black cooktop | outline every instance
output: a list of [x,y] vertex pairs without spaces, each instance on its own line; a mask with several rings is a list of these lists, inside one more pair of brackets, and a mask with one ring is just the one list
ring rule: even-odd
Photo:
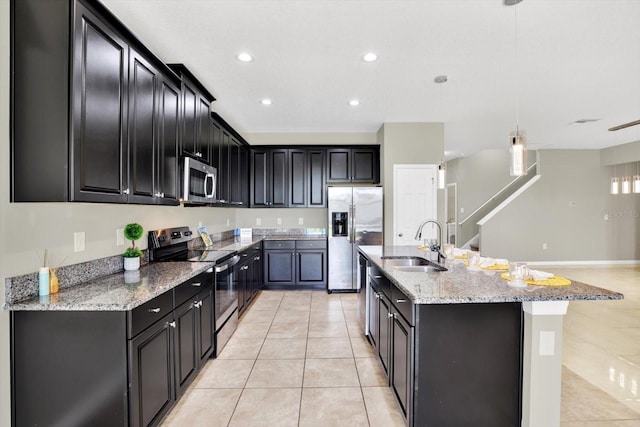
[[188,249],[189,243],[192,239],[193,233],[186,227],[177,227],[173,228],[150,231],[148,236],[149,246],[149,256],[151,262],[179,261],[202,262],[218,262],[230,257],[235,252],[230,250],[196,249]]

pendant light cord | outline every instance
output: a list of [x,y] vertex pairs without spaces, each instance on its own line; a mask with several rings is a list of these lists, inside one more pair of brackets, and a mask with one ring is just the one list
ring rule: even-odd
[[518,6],[514,4],[515,28],[515,39],[516,73],[516,135],[519,135],[519,107],[520,93],[519,58],[518,33],[518,19],[517,10]]

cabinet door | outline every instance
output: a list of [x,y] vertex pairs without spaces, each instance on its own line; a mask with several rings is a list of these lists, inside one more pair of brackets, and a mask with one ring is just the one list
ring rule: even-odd
[[248,272],[249,268],[249,260],[238,267],[238,309],[241,314],[246,308],[248,303],[251,299],[252,295],[250,287],[249,276]]
[[327,149],[327,182],[345,182],[351,180],[351,166],[350,149]]
[[379,304],[379,334],[377,344],[378,354],[384,370],[387,375],[389,375],[390,358],[391,352],[390,353],[391,337],[391,324],[390,320],[391,314],[391,306],[388,299],[381,293],[378,300]]
[[378,150],[374,149],[351,149],[351,182],[379,182],[379,169]]
[[199,336],[196,301],[189,300],[177,308],[174,313],[176,325],[175,334],[175,343],[176,347],[175,356],[175,365],[177,396],[181,396],[186,387],[196,374],[199,360],[198,342]]
[[207,164],[211,163],[210,156],[211,132],[212,132],[210,120],[210,104],[207,99],[199,95],[197,98],[197,120],[196,127],[197,131],[196,146],[196,156],[203,162]]
[[73,65],[73,171],[71,201],[112,202],[126,203],[128,186],[126,126],[127,120],[128,55],[128,47],[124,40],[78,2],[76,11],[74,60]]
[[307,175],[306,154],[306,150],[296,150],[292,149],[289,153],[289,173],[290,177],[289,181],[290,185],[289,196],[289,207],[306,207],[307,203]]
[[157,200],[159,204],[163,204],[178,205],[180,200],[179,185],[178,146],[179,138],[179,92],[177,87],[165,80],[161,81],[159,108],[158,157],[158,161],[157,165],[158,173],[158,196]]
[[368,329],[368,334],[373,345],[376,350],[378,354],[379,330],[380,317],[379,300],[379,294],[377,290],[372,287],[369,296],[369,314],[368,312],[369,320]]
[[240,146],[240,174],[239,178],[241,195],[240,204],[243,207],[249,207],[249,177],[250,173],[249,164],[249,149],[245,146]]
[[133,339],[129,341],[130,367],[130,424],[134,427],[141,427],[156,423],[165,415],[175,400],[174,390],[173,329],[171,325],[173,321],[173,315],[169,314]]
[[307,207],[326,207],[326,168],[325,164],[326,150],[309,150],[307,153],[307,159],[308,163],[307,170],[307,180],[308,184],[307,193],[307,199],[306,203]]
[[254,251],[251,270],[252,276],[252,294],[256,295],[261,288],[263,283],[262,277],[263,263],[260,248],[259,250]]
[[182,124],[181,147],[181,151],[186,154],[197,157],[197,128],[199,120],[198,119],[198,98],[196,90],[187,82],[183,80],[182,85]]
[[391,385],[400,403],[403,413],[407,418],[408,406],[410,401],[411,381],[411,366],[412,344],[412,329],[399,313],[394,313],[392,323],[393,327],[392,338],[392,352]]
[[315,251],[311,250],[297,251],[297,263],[296,267],[297,273],[297,284],[302,285],[326,285],[327,281],[326,276],[326,250],[319,250]]
[[210,287],[198,295],[198,302],[197,306],[198,312],[197,321],[198,319],[199,340],[198,345],[199,367],[201,367],[207,360],[213,351],[214,341],[214,331],[213,327],[214,317],[214,307],[212,287]]
[[291,285],[295,284],[296,277],[295,272],[294,252],[290,250],[284,251],[277,251],[265,251],[264,254],[265,258],[264,281],[265,284],[270,284]]
[[223,128],[221,128],[220,157],[219,168],[217,172],[218,173],[219,187],[218,202],[221,204],[229,204],[231,195],[231,185],[230,181],[232,168],[231,163],[231,156],[232,152],[231,147],[231,135]]
[[288,207],[289,203],[288,196],[289,183],[288,164],[288,150],[284,149],[280,150],[271,150],[270,155],[270,170],[268,176],[270,180],[269,192],[271,196],[269,206],[274,207]]
[[228,173],[230,188],[230,196],[229,200],[231,205],[238,206],[242,204],[242,197],[241,168],[241,147],[239,142],[234,138],[230,136],[230,143],[229,147],[230,153],[230,161]]
[[269,152],[265,150],[251,150],[251,191],[251,207],[269,207],[268,184],[268,169]]
[[155,181],[157,156],[155,143],[157,139],[156,133],[157,127],[157,89],[159,85],[159,73],[153,66],[134,50],[130,48],[129,66],[129,91],[128,96],[129,104],[128,137],[130,176],[129,188],[130,188],[129,202],[138,203],[153,203],[156,191]]

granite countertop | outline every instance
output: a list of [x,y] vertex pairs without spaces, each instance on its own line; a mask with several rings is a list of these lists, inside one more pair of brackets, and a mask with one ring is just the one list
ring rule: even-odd
[[568,286],[534,286],[530,285],[525,288],[513,288],[508,286],[506,281],[500,277],[501,271],[490,270],[470,271],[465,267],[462,260],[447,260],[445,266],[450,271],[442,272],[402,272],[388,265],[381,256],[416,256],[426,258],[426,253],[416,248],[408,246],[360,246],[358,250],[384,273],[386,277],[408,296],[416,304],[498,303],[507,302],[577,300],[613,300],[624,299],[622,294],[574,281]]
[[214,266],[214,263],[202,262],[163,262],[148,264],[135,271],[122,272],[101,277],[73,287],[63,289],[56,294],[40,297],[35,297],[27,300],[5,305],[6,309],[16,311],[128,311],[150,300]]

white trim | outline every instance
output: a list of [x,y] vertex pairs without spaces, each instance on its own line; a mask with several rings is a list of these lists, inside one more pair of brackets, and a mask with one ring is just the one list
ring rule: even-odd
[[570,301],[524,301],[522,304],[523,311],[532,315],[565,315]]
[[501,203],[484,217],[477,222],[478,225],[483,225],[490,219],[504,208],[509,204],[516,198],[541,178],[541,175],[537,175],[534,177],[517,190]]
[[[491,202],[508,188],[514,184],[514,183],[522,178],[522,176],[516,178],[511,181],[476,209],[470,214],[465,217],[459,224],[460,225],[464,224],[468,220],[472,217],[478,212]],[[529,172],[536,167],[537,163],[538,162],[534,162],[531,166],[528,167],[527,172]]]
[[577,260],[573,261],[526,261],[528,265],[543,266],[590,266],[603,266],[612,265],[610,266],[619,265],[640,265],[640,260],[593,260],[589,261],[583,260]]

